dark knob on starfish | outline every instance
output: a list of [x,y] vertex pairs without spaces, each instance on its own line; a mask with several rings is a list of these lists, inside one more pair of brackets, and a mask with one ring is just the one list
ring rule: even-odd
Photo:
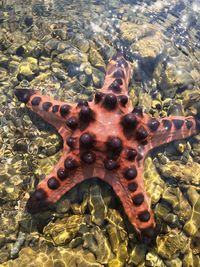
[[74,148],[76,142],[76,138],[72,137],[69,137],[67,140],[67,144],[70,148]]
[[128,97],[125,95],[121,95],[118,97],[120,103],[124,108],[128,102]]
[[156,131],[158,128],[160,124],[160,123],[157,119],[153,118],[151,119],[150,119],[148,123],[148,127],[149,127],[151,131]]
[[193,126],[193,122],[189,120],[186,120],[186,123],[185,121],[187,129],[189,129]]
[[113,77],[116,78],[125,78],[125,75],[123,70],[117,69],[119,70],[117,70],[113,73]]
[[111,90],[116,93],[120,93],[121,91],[121,87],[119,86],[123,84],[123,83],[121,79],[117,79],[110,84],[108,89]]
[[128,149],[126,153],[127,157],[127,159],[131,161],[134,160],[137,154],[137,153],[136,149]]
[[133,183],[128,184],[128,190],[132,192],[135,192],[137,190],[138,186],[139,185],[135,182],[131,182]]
[[91,152],[86,152],[81,155],[81,159],[86,163],[89,164],[93,164],[95,162],[96,158],[96,156],[94,152],[90,151]]
[[141,205],[144,201],[144,195],[141,193],[132,198],[133,203],[137,206]]
[[26,103],[28,102],[30,98],[34,93],[34,92],[33,90],[23,89],[19,89],[15,90],[15,95],[18,99],[20,101]]
[[89,107],[85,106],[82,106],[80,111],[79,113],[79,117],[80,121],[87,122],[91,121],[92,119],[92,111]]
[[150,217],[150,215],[149,211],[146,210],[142,212],[138,215],[138,218],[141,220],[139,221],[145,222],[149,221]]
[[136,131],[136,139],[140,141],[141,139],[141,141],[147,138],[148,134],[148,133],[144,127],[143,126],[139,127]]
[[59,187],[59,183],[57,179],[53,177],[52,177],[48,179],[47,184],[50,189],[54,190],[58,188]]
[[132,113],[136,115],[137,116],[142,116],[143,114],[143,112],[142,107],[138,106],[137,106],[133,109]]
[[66,122],[67,126],[71,129],[75,129],[78,125],[78,121],[77,118],[73,116],[73,117],[68,118]]
[[43,110],[47,112],[48,112],[50,108],[52,105],[52,103],[50,102],[44,102],[42,105]]
[[103,98],[104,94],[101,92],[97,92],[95,95],[95,103],[99,103]]
[[88,102],[86,100],[82,99],[78,100],[78,102],[77,106],[79,107],[84,106],[88,106]]
[[122,143],[121,139],[117,137],[114,137],[110,139],[107,144],[108,149],[112,152],[119,153],[121,152],[122,148]]
[[115,169],[119,166],[117,162],[111,159],[109,159],[105,161],[104,165],[107,170],[111,170]]
[[135,167],[136,166],[132,166],[132,167],[127,168],[124,173],[124,177],[128,180],[130,180],[134,179],[137,175],[137,171]]
[[31,104],[34,106],[38,106],[39,105],[41,101],[41,97],[36,97],[38,96],[34,97],[31,101]]
[[71,170],[76,168],[78,164],[76,160],[72,158],[67,158],[64,163],[65,168]]
[[83,148],[89,149],[90,148],[93,146],[94,140],[93,136],[89,133],[85,133],[81,135],[80,140],[80,146]]
[[52,112],[54,113],[58,112],[59,108],[59,105],[54,105],[52,108]]
[[104,105],[106,108],[111,110],[115,108],[117,104],[117,97],[113,94],[107,94],[104,99]]
[[57,175],[58,177],[61,181],[66,179],[67,177],[67,173],[66,169],[62,168],[59,168],[57,172]]
[[135,129],[135,128],[137,124],[137,120],[136,116],[132,113],[130,113],[126,115],[122,118],[122,126],[126,129],[131,129],[129,130],[134,129]]
[[65,117],[66,116],[69,114],[70,110],[70,106],[66,104],[62,105],[60,108],[60,112],[61,116]]

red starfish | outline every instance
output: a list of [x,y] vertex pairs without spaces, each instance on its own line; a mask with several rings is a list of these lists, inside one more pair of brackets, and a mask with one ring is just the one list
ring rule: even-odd
[[119,198],[130,221],[140,235],[142,233],[149,237],[153,235],[155,224],[154,217],[150,207],[150,201],[145,191],[142,175],[144,166],[144,159],[148,152],[153,148],[173,140],[185,138],[196,133],[196,121],[194,117],[173,116],[162,118],[155,118],[143,113],[140,107],[135,107],[132,111],[132,106],[128,96],[128,85],[131,75],[131,68],[122,55],[118,53],[111,60],[108,65],[105,81],[102,89],[95,94],[94,100],[89,102],[80,100],[78,104],[70,105],[64,102],[53,100],[49,97],[27,89],[19,89],[15,91],[17,98],[24,103],[34,112],[38,114],[46,121],[55,127],[63,139],[63,154],[53,171],[42,181],[38,184],[37,188],[28,201],[27,208],[30,213],[35,213],[45,209],[51,203],[55,203],[64,194],[78,184],[85,180],[93,177],[97,177],[108,183],[113,189]]

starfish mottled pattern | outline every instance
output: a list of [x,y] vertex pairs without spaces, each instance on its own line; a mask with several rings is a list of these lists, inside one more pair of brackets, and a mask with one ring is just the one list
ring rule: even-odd
[[80,101],[76,104],[70,105],[64,102],[54,100],[35,91],[27,89],[18,89],[14,92],[18,99],[26,104],[28,108],[39,115],[47,122],[55,127],[63,139],[63,154],[59,161],[51,173],[43,180],[39,183],[36,190],[31,196],[27,203],[27,210],[31,213],[36,213],[46,209],[48,205],[57,201],[67,192],[75,186],[85,180],[96,177],[108,183],[119,198],[128,217],[130,222],[135,228],[139,235],[143,234],[150,238],[154,233],[155,223],[153,212],[150,207],[150,200],[145,191],[143,177],[144,161],[147,154],[150,150],[158,146],[172,141],[178,139],[186,138],[197,132],[196,128],[197,124],[194,117],[173,116],[162,118],[154,118],[149,115],[143,113],[141,108],[138,106],[133,109],[128,96],[128,85],[132,74],[130,65],[124,58],[122,54],[118,53],[113,56],[108,65],[104,84],[101,90],[95,94],[93,101],[89,102],[85,101]]

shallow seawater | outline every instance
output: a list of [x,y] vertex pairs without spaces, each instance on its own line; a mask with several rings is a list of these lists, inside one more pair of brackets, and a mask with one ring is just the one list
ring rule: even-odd
[[176,141],[153,150],[146,159],[144,177],[146,190],[150,198],[156,221],[155,237],[149,245],[140,240],[128,220],[119,201],[109,186],[97,180],[90,180],[74,188],[47,211],[32,215],[28,214],[25,209],[27,201],[37,185],[53,168],[62,153],[62,141],[54,129],[20,103],[14,95],[14,90],[20,88],[30,88],[41,92],[54,98],[69,102],[76,102],[80,99],[91,100],[95,92],[103,86],[108,60],[119,50],[124,52],[133,69],[133,74],[129,87],[129,93],[133,106],[140,105],[146,113],[158,117],[173,115],[198,115],[200,108],[200,0],[142,1],[131,0],[115,1],[80,1],[58,0],[24,1],[0,0],[0,215],[0,266],[49,267],[79,266],[83,267],[162,266],[175,266],[179,267],[200,266],[200,135],[198,134],[185,140]]

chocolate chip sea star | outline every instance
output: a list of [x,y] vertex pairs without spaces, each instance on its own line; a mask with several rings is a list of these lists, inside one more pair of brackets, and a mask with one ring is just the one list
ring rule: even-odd
[[123,55],[118,53],[112,57],[108,65],[104,84],[101,90],[95,94],[93,101],[89,102],[85,101],[80,101],[76,104],[70,105],[64,102],[54,100],[35,91],[27,89],[18,89],[14,92],[18,99],[26,104],[28,108],[39,115],[47,122],[55,127],[63,139],[63,154],[59,161],[51,173],[43,180],[39,183],[36,190],[31,196],[27,203],[27,210],[31,213],[36,213],[46,209],[51,203],[55,203],[67,192],[75,186],[85,180],[96,177],[108,183],[113,189],[119,198],[130,221],[138,233],[150,237],[154,234],[155,222],[153,213],[150,207],[150,201],[145,191],[143,178],[144,160],[148,152],[152,149],[158,146],[172,141],[178,139],[186,138],[197,132],[196,128],[197,123],[194,117],[173,116],[162,118],[154,118],[149,115],[143,113],[141,108],[138,106],[133,109],[128,96],[128,86],[132,73],[129,63],[124,59]]

